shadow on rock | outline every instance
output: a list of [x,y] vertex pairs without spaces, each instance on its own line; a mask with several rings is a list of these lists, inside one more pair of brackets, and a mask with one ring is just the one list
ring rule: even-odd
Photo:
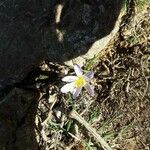
[[35,136],[35,122],[36,108],[38,96],[37,92],[33,92],[17,88],[14,88],[0,103],[0,149],[13,150],[25,150],[29,149],[36,150],[38,149],[38,145]]
[[[53,85],[60,83],[60,78],[58,75],[58,68],[56,65],[52,65],[48,64],[51,70],[47,71],[44,71],[39,68],[37,68],[28,74],[28,75],[22,82],[18,83],[17,83],[11,87],[10,87],[3,89],[3,96],[0,97],[1,98],[0,105],[0,149],[13,150],[32,150],[45,149],[45,145],[42,140],[41,136],[42,124],[41,126],[42,121],[46,118],[48,113],[49,113],[51,105],[49,103],[47,98],[49,90],[49,87],[53,87]],[[45,75],[46,78],[42,79]],[[41,78],[39,76],[44,76]],[[38,90],[37,88],[38,85]]]
[[63,62],[74,58],[81,55],[85,54],[93,44],[96,41],[104,37],[110,33],[114,27],[116,21],[120,13],[122,2],[121,0],[92,0],[94,1],[86,0],[77,0],[79,1],[71,0],[42,0],[44,1],[38,0],[28,1],[20,0],[6,0],[8,1],[2,0],[0,7],[0,65],[0,70],[4,70],[0,74],[0,88],[8,84],[14,83],[18,81],[23,79],[31,70],[43,60],[47,59],[52,62]]

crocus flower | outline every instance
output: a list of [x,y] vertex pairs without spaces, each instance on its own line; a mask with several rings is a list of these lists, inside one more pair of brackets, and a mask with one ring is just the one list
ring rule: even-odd
[[76,76],[67,76],[63,78],[62,77],[62,81],[67,82],[67,84],[62,87],[61,90],[62,93],[66,93],[71,92],[73,95],[73,99],[77,98],[81,92],[83,88],[84,87],[91,96],[94,96],[94,88],[91,84],[90,86],[90,81],[93,77],[94,75],[93,71],[90,71],[84,74],[83,73],[82,69],[76,64],[74,66],[74,70],[76,74]]

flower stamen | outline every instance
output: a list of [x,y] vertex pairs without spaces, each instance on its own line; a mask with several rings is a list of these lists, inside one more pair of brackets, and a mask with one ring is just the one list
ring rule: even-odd
[[76,80],[74,81],[75,85],[76,88],[77,86],[77,88],[85,86],[86,82],[83,76],[81,76]]

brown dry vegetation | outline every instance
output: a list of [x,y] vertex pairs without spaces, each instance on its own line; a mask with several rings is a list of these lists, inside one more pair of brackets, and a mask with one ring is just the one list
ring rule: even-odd
[[[123,19],[119,32],[115,38],[106,49],[106,55],[100,58],[98,57],[87,61],[84,67],[84,70],[93,69],[95,73],[95,77],[94,81],[96,94],[94,98],[90,98],[85,91],[75,102],[72,98],[70,94],[66,95],[59,93],[59,89],[61,86],[58,79],[53,85],[47,83],[45,86],[41,86],[42,92],[42,97],[39,102],[39,109],[37,117],[37,126],[42,123],[41,129],[37,134],[37,135],[41,149],[55,149],[62,150],[60,149],[70,150],[68,149],[77,150],[97,150],[101,149],[101,146],[82,124],[68,117],[67,112],[70,108],[75,110],[105,139],[113,149],[122,150],[149,150],[150,136],[150,108],[150,97],[149,93],[150,89],[149,82],[150,78],[150,35],[149,37],[150,29],[150,9],[148,4],[143,6],[139,6],[135,5],[131,5]],[[68,72],[72,72],[72,69],[66,66],[53,64],[47,62],[47,64],[43,64],[42,68],[46,68],[51,71],[62,75],[65,68]]]

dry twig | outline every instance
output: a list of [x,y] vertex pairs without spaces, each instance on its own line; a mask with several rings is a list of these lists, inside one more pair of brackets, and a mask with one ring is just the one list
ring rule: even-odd
[[84,125],[87,130],[94,136],[101,145],[102,146],[104,150],[112,150],[112,149],[102,137],[98,134],[94,128],[90,126],[90,124],[83,119],[76,111],[72,110],[69,114],[69,117],[76,120],[83,125]]

